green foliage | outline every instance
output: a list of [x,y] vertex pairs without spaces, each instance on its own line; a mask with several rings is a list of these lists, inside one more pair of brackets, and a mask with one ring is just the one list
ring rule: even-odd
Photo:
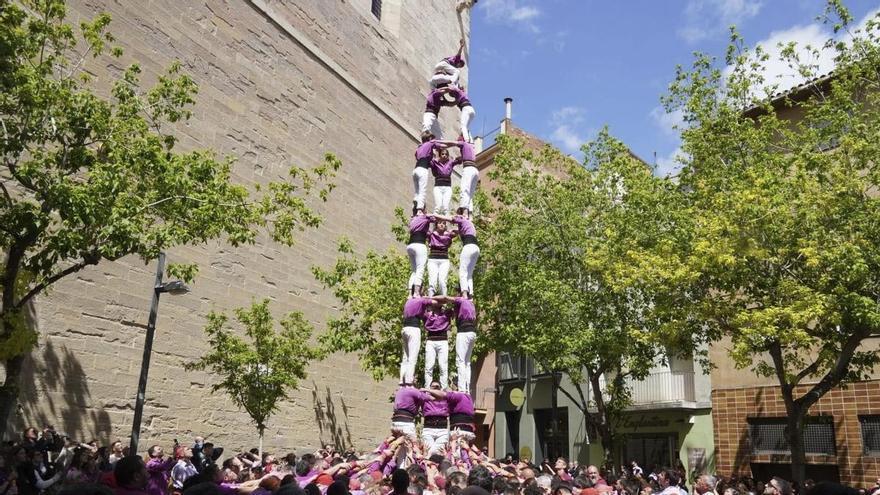
[[[584,148],[586,163],[580,164],[550,147],[537,151],[528,150],[521,141],[501,135],[491,175],[496,187],[492,194],[497,203],[490,222],[481,232],[481,258],[484,268],[477,290],[482,309],[481,348],[502,349],[533,357],[544,369],[567,373],[576,385],[606,375],[606,390],[593,390],[593,400],[599,403],[600,422],[607,428],[627,403],[628,391],[624,377],[643,378],[657,361],[670,352],[688,353],[694,348],[685,331],[688,321],[680,318],[677,303],[685,295],[676,288],[692,277],[679,251],[687,239],[689,220],[683,208],[683,198],[671,180],[654,176],[650,168],[631,154],[625,146],[604,131]],[[577,401],[586,412],[587,404],[583,398]]]
[[289,313],[280,323],[283,330],[276,332],[273,319],[269,310],[269,299],[258,303],[254,302],[250,309],[240,308],[235,310],[236,318],[250,342],[242,338],[233,330],[227,327],[228,319],[226,314],[211,312],[205,331],[210,349],[201,359],[185,364],[186,370],[207,370],[221,379],[212,386],[212,391],[225,391],[237,406],[246,411],[255,423],[261,435],[273,413],[278,410],[280,402],[288,398],[288,390],[297,388],[299,381],[305,379],[310,361],[322,358],[324,353],[309,344],[313,328],[300,312]]
[[[689,156],[680,181],[689,190],[696,230],[691,262],[712,290],[699,307],[710,324],[711,338],[730,337],[734,362],[766,376],[783,374],[782,384],[794,386],[806,379],[832,375],[836,384],[864,377],[879,361],[876,353],[856,348],[865,337],[880,330],[880,245],[880,205],[878,201],[880,113],[880,54],[876,21],[872,21],[847,44],[830,40],[825,46],[837,50],[837,68],[831,80],[809,82],[802,92],[789,93],[779,101],[771,101],[778,85],[763,79],[762,72],[770,61],[761,50],[749,50],[736,35],[728,52],[729,74],[726,78],[707,55],[698,56],[691,71],[680,69],[666,102],[669,109],[684,111],[683,151]],[[780,58],[809,80],[817,77],[816,68],[790,44]],[[848,29],[849,16],[840,2],[829,2],[829,14],[839,14],[840,29]],[[779,362],[769,363],[767,352],[778,353]]]
[[[132,65],[112,82],[109,99],[96,94],[81,67],[88,57],[120,56],[107,29],[111,19],[106,13],[82,23],[78,32],[65,21],[66,8],[63,0],[0,1],[0,182],[0,247],[9,257],[0,279],[4,296],[0,313],[4,322],[54,283],[87,266],[133,254],[148,262],[162,250],[220,239],[234,246],[252,243],[260,230],[266,230],[276,242],[293,245],[298,231],[318,226],[321,219],[309,206],[310,195],[324,201],[333,187],[329,182],[341,163],[329,154],[321,165],[308,170],[291,165],[287,180],[273,182],[253,191],[232,181],[232,158],[219,158],[210,150],[177,151],[173,125],[189,119],[198,85],[174,63],[152,88],[141,89],[138,65]],[[5,323],[0,329],[0,347],[26,352],[12,326]],[[190,281],[196,274],[196,265],[169,267],[169,272]],[[23,272],[28,274],[28,284],[17,294],[12,289],[21,283]]]

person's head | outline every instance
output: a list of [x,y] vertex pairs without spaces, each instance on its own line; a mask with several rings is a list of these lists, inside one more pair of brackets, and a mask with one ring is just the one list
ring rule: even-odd
[[84,449],[76,450],[71,461],[70,467],[82,470],[87,466],[90,457],[88,451]]
[[148,479],[148,474],[143,460],[138,456],[129,456],[122,458],[116,462],[113,472],[117,485],[129,489],[142,489],[146,487]]
[[330,484],[327,490],[326,495],[348,495],[348,487],[347,483],[340,480],[337,480]]
[[38,430],[34,427],[30,427],[25,429],[22,436],[25,441],[36,441],[38,437]]
[[117,440],[111,444],[111,449],[112,453],[119,455],[123,454],[123,445],[121,441]]
[[192,448],[184,446],[178,446],[175,451],[175,458],[188,460],[192,458],[193,454]]
[[627,478],[619,481],[619,493],[622,495],[639,495],[641,490],[641,483],[635,479]]
[[506,488],[506,482],[505,477],[501,476],[496,476],[492,481],[492,493],[498,495],[503,494]]
[[297,476],[306,476],[314,467],[317,462],[317,457],[313,454],[305,454],[297,461],[296,465],[295,472]]
[[552,477],[547,474],[540,474],[536,479],[537,486],[541,489],[543,494],[549,494],[552,486]]
[[391,480],[391,484],[393,489],[395,493],[405,493],[409,486],[410,482],[410,478],[408,473],[405,470],[397,468],[392,473]]
[[433,134],[429,131],[423,131],[421,135],[421,143],[425,143],[434,139],[435,138]]
[[294,453],[289,453],[284,457],[284,461],[286,465],[292,468],[294,468],[296,464],[297,460],[297,455]]
[[528,466],[520,470],[520,477],[525,481],[535,479],[536,475],[535,470],[531,467]]
[[544,495],[542,488],[535,483],[531,483],[526,485],[523,489],[523,495]]
[[661,488],[665,488],[669,486],[676,486],[679,481],[678,472],[672,469],[663,469],[658,475],[657,481]]
[[213,453],[214,449],[214,445],[210,442],[205,442],[203,448],[203,452],[206,458],[210,459]]
[[276,461],[275,457],[272,454],[264,452],[262,456],[262,461],[264,465],[270,464],[274,464]]
[[765,487],[764,492],[765,495],[792,495],[792,489],[791,484],[787,481],[779,477],[773,477],[767,484]]
[[274,493],[281,485],[281,480],[274,476],[267,476],[262,479],[259,484],[259,487]]
[[712,492],[715,488],[717,481],[715,477],[707,474],[705,474],[698,477],[695,483],[694,487],[696,492],[700,495],[707,493]]
[[441,162],[445,162],[449,160],[449,153],[448,149],[444,148],[440,149],[438,153],[439,159]]
[[163,450],[161,446],[157,445],[153,445],[148,448],[147,452],[149,457],[152,458],[158,458],[162,457],[163,453]]
[[[197,482],[188,485],[184,482],[184,489],[182,493],[186,495],[220,495],[220,491],[218,485],[214,483],[205,481]],[[190,478],[196,480],[201,478],[195,476]]]
[[571,485],[563,481],[558,484],[553,490],[553,495],[573,495],[573,493]]
[[445,233],[446,232],[448,228],[448,223],[444,220],[438,220],[435,224],[435,230],[441,234]]
[[600,473],[598,467],[594,465],[588,465],[585,475],[592,481],[595,486],[600,478]]
[[471,469],[467,479],[468,486],[478,486],[489,492],[492,490],[492,478],[491,474],[487,468],[481,465],[477,465]]

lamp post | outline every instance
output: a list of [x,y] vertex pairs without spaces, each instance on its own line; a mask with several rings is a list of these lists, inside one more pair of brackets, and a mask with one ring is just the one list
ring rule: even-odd
[[130,455],[136,455],[137,451],[145,398],[145,394],[158,309],[160,293],[168,293],[173,295],[189,293],[189,288],[181,281],[162,282],[165,263],[165,252],[159,253],[156,276],[144,345],[144,349],[137,394],[133,421],[130,445]]

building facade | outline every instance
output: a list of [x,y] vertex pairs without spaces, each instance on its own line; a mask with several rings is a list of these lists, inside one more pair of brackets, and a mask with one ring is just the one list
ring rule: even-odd
[[[126,53],[120,60],[97,59],[88,66],[100,93],[106,95],[113,76],[135,61],[142,67],[144,84],[151,84],[176,59],[201,88],[192,120],[178,128],[181,149],[206,148],[235,157],[235,181],[252,186],[283,177],[290,163],[305,166],[319,163],[326,152],[333,152],[344,162],[329,202],[315,205],[326,221],[320,229],[304,231],[294,248],[285,248],[260,235],[256,244],[234,249],[219,243],[171,250],[168,262],[199,263],[200,273],[189,295],[162,298],[147,391],[141,446],[201,434],[222,446],[238,449],[256,446],[256,430],[246,414],[233,406],[224,395],[209,392],[214,379],[206,373],[184,371],[182,366],[207,350],[203,335],[206,314],[213,310],[228,311],[268,297],[277,316],[297,309],[320,330],[339,303],[313,279],[310,266],[329,266],[336,260],[336,244],[343,235],[355,240],[359,252],[396,245],[390,229],[395,206],[409,207],[412,193],[410,174],[430,76],[435,62],[456,52],[461,38],[468,38],[469,16],[455,12],[455,1],[401,0],[236,0],[124,2],[97,0],[70,0],[69,19],[74,25],[104,10],[113,16],[110,28]],[[34,304],[41,340],[26,364],[24,389],[14,424],[4,426],[9,436],[27,426],[49,425],[79,440],[128,440],[155,267],[134,258],[88,268],[58,285]],[[374,382],[360,367],[355,355],[335,355],[310,367],[309,377],[267,425],[266,449],[304,449],[327,443],[364,449],[374,447],[387,432],[391,409],[388,401],[397,381]],[[457,131],[452,110],[442,122],[450,135]]]

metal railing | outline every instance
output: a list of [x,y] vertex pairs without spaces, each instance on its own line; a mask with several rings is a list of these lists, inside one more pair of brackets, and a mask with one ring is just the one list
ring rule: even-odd
[[632,405],[658,404],[683,401],[688,402],[695,402],[694,371],[659,371],[651,374],[642,381],[629,380],[632,396]]

